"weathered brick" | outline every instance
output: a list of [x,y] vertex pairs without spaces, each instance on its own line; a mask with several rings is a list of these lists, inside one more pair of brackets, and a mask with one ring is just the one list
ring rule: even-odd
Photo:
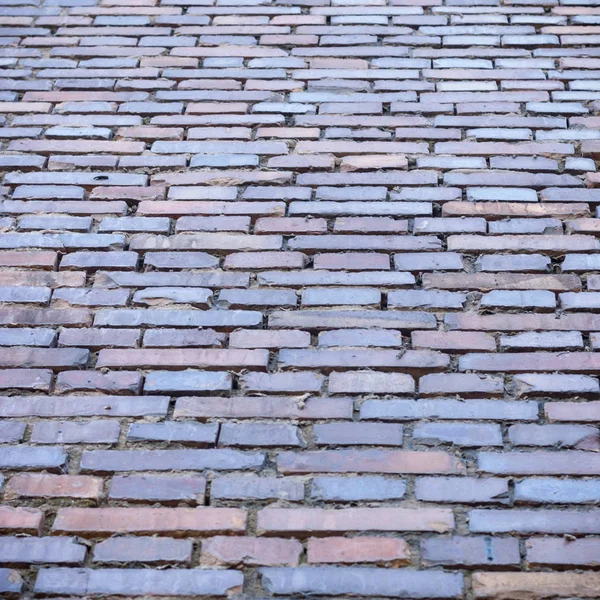
[[18,594],[21,592],[23,585],[23,581],[19,572],[15,570],[6,568],[0,568],[0,592],[11,594]]
[[98,500],[102,493],[102,479],[96,477],[76,475],[31,474],[21,473],[12,477],[8,482],[5,489],[5,499],[30,498],[78,498],[94,500]]
[[245,418],[298,418],[310,420],[326,418],[349,419],[352,415],[352,400],[348,398],[308,398],[304,401],[299,402],[296,398],[271,396],[267,398],[259,397],[238,397],[230,398],[225,404],[222,398],[187,398],[177,399],[174,416],[178,418],[183,417],[194,417],[204,419],[214,417]]
[[86,546],[77,543],[71,538],[2,537],[0,547],[0,559],[4,564],[19,565],[25,565],[49,563],[81,565],[85,559],[87,551]]
[[318,476],[313,479],[311,487],[311,497],[316,500],[333,501],[389,500],[400,499],[404,497],[406,490],[406,484],[401,480],[376,476],[358,476],[352,477]]
[[110,350],[104,349],[100,351],[96,368],[106,367],[121,368],[133,367],[144,368],[162,367],[181,368],[193,366],[201,368],[254,368],[263,369],[267,367],[268,353],[263,350],[231,350],[225,349],[189,350],[168,348],[153,350],[148,349],[134,350]]
[[477,536],[470,537],[462,536],[454,536],[452,537],[434,537],[426,539],[421,542],[420,549],[423,562],[426,566],[467,567],[506,566],[514,567],[520,564],[520,556],[518,540],[511,538],[500,538]]
[[321,539],[313,538],[309,539],[307,549],[307,562],[312,563],[390,563],[395,566],[406,564],[410,559],[410,546],[403,540],[390,538],[368,537],[349,538],[339,537],[330,537]]
[[0,452],[0,467],[4,469],[43,470],[59,471],[65,468],[67,461],[67,456],[63,449],[59,446],[53,446],[39,447],[23,445],[15,445],[17,446],[5,447]]
[[409,421],[423,418],[448,419],[453,420],[460,419],[471,420],[486,419],[509,420],[538,420],[538,402],[519,402],[500,400],[467,400],[437,399],[401,400],[393,399],[391,400],[368,400],[363,403],[360,410],[360,419],[403,420]]
[[156,508],[142,507],[138,508],[65,508],[60,509],[52,527],[53,532],[60,534],[71,533],[86,536],[108,536],[118,533],[151,534],[156,533],[186,535],[196,535],[200,533],[225,531],[232,532],[245,530],[246,514],[245,510],[226,508]]
[[502,395],[504,390],[503,381],[499,378],[479,376],[475,374],[460,374],[432,374],[423,376],[419,380],[419,393],[422,395],[456,395],[464,397],[485,397]]
[[38,509],[13,507],[5,506],[0,506],[0,530],[3,534],[18,533],[26,533],[32,535],[40,535],[44,520],[44,513]]
[[429,596],[433,598],[456,598],[462,593],[462,576],[458,574],[435,572],[421,572],[410,569],[392,570],[345,567],[314,567],[295,570],[288,568],[267,567],[261,569],[263,585],[271,592],[277,594],[312,594],[339,595],[359,593],[370,596],[395,597],[400,589],[403,596],[410,598],[421,598]]
[[562,566],[576,566],[583,565],[596,566],[598,563],[598,558],[600,549],[598,540],[593,538],[586,538],[574,540],[567,540],[563,538],[531,538],[526,541],[526,553],[527,561],[530,565],[543,566],[553,565]]
[[471,532],[490,533],[511,532],[524,533],[577,534],[598,533],[598,510],[590,510],[584,512],[564,510],[544,509],[540,511],[520,509],[500,510],[484,509],[476,509],[469,512],[469,528]]
[[202,545],[201,564],[207,566],[239,566],[243,565],[254,566],[266,565],[271,566],[297,566],[303,546],[296,540],[290,540],[275,538],[229,537],[217,536],[203,541]]
[[151,394],[154,393],[162,394],[166,393],[173,394],[197,394],[215,392],[229,391],[232,385],[231,375],[225,372],[207,372],[191,370],[187,370],[182,372],[162,371],[152,371],[146,375],[144,383],[144,392]]
[[458,423],[444,422],[446,423],[428,423],[418,424],[413,431],[413,438],[419,443],[427,445],[452,444],[459,446],[503,446],[501,428],[490,424]]
[[597,591],[599,577],[597,573],[504,573],[480,572],[473,575],[473,587],[475,598],[492,598],[496,600],[507,600],[516,596],[525,597],[529,596],[548,597],[570,597],[575,596],[583,598],[593,598]]
[[66,444],[89,443],[117,443],[120,431],[120,426],[118,422],[106,420],[95,420],[86,422],[54,421],[48,421],[38,422],[34,424],[31,434],[31,441],[37,443],[57,443]]
[[220,477],[212,481],[211,494],[212,498],[229,500],[238,499],[254,499],[258,500],[277,499],[292,501],[302,500],[304,496],[304,487],[301,481],[290,478],[283,479],[279,478],[249,476],[239,477],[234,476],[230,477]]
[[337,509],[303,508],[294,509],[276,508],[267,508],[259,510],[257,527],[260,534],[286,533],[291,534],[297,533],[308,534],[318,532],[325,533],[347,531],[429,531],[444,532],[453,529],[454,523],[452,511],[447,509],[409,508],[359,508]]
[[456,502],[467,503],[496,502],[503,503],[508,500],[508,480],[497,478],[491,478],[479,479],[471,477],[467,478],[445,477],[423,477],[417,479],[415,485],[415,496],[420,500],[440,502]]
[[157,471],[169,471],[175,469],[201,470],[205,469],[224,470],[256,468],[260,467],[264,461],[264,457],[261,453],[253,452],[247,453],[231,450],[98,450],[85,450],[81,458],[81,470],[97,472],[142,471],[148,470]]
[[122,537],[120,538],[110,538],[99,543],[95,546],[93,561],[97,563],[128,563],[133,561],[147,563],[187,563],[191,561],[193,547],[191,540],[185,540],[166,538],[142,537],[130,538]]
[[300,432],[295,425],[247,423],[243,424],[227,423],[221,426],[219,437],[219,446],[226,446],[242,447],[283,446],[305,446],[306,444]]
[[217,595],[222,596],[240,589],[243,579],[242,573],[230,570],[219,571],[178,569],[164,570],[130,569],[80,569],[50,568],[39,571],[35,585],[35,592],[39,594],[71,594],[76,596],[95,595],[145,595],[149,594],[194,596],[199,595]]
[[443,452],[395,451],[371,450],[349,451],[343,450],[335,451],[318,451],[301,453],[283,452],[278,455],[277,461],[278,469],[283,473],[332,472],[336,473],[353,472],[411,473],[459,473],[464,471],[464,464],[451,455]]
[[130,427],[127,436],[130,441],[161,441],[185,443],[202,446],[203,445],[213,445],[216,441],[219,428],[216,424],[205,424],[187,423],[168,422],[164,423],[133,423]]
[[534,479],[525,479],[516,483],[515,488],[515,501],[523,503],[572,503],[579,504],[594,503],[600,486],[596,480],[567,480],[547,478],[536,478]]
[[126,500],[130,502],[149,502],[174,503],[180,501],[185,501],[195,504],[202,504],[206,487],[206,481],[203,477],[170,475],[165,476],[145,475],[126,475],[112,477],[109,493],[109,498],[119,500]]

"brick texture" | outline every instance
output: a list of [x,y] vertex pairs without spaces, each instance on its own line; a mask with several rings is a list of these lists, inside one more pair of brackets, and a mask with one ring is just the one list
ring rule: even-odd
[[15,600],[38,598],[357,598],[539,600],[600,599],[600,0],[1,0],[0,5],[0,597]]

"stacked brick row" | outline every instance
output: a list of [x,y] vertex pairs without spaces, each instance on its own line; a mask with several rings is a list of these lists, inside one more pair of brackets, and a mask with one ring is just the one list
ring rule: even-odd
[[600,599],[600,174],[600,4],[595,0],[6,0],[0,2],[0,593],[8,598],[264,598],[333,597],[484,600]]

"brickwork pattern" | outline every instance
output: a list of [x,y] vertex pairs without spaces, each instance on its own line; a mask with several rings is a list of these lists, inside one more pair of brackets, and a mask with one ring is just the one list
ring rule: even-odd
[[263,598],[335,597],[485,600],[600,599],[600,217],[600,2],[594,0],[0,0],[0,596],[8,598]]

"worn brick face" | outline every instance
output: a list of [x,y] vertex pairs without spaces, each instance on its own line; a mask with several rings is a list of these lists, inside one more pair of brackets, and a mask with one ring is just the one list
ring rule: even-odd
[[0,20],[0,596],[15,600],[52,596],[63,598],[358,598],[530,600],[599,599],[600,439],[600,8],[591,0],[3,0]]

